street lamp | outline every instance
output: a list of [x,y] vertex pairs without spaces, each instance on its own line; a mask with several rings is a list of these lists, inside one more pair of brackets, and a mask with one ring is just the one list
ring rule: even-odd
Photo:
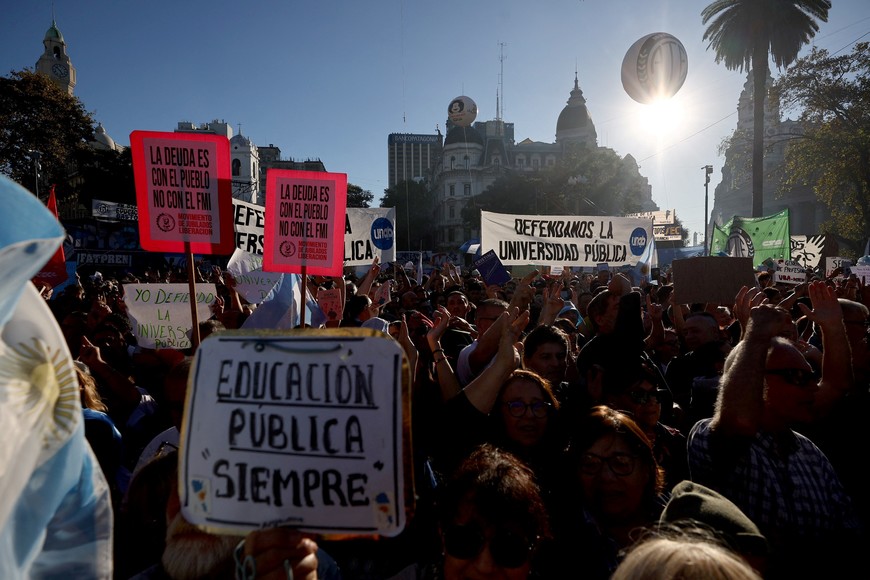
[[39,178],[39,172],[41,168],[40,160],[42,155],[40,151],[34,150],[27,150],[33,162],[34,166],[35,194],[38,199],[39,195],[38,186]]
[[710,180],[710,176],[713,172],[713,168],[712,165],[706,165],[701,168],[705,171],[705,203],[704,218],[703,222],[704,226],[704,243],[705,247],[704,252],[704,256],[709,256],[709,248],[710,248],[708,232],[708,191]]

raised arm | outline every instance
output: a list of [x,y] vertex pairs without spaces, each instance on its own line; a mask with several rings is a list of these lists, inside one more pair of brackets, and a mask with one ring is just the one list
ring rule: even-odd
[[[720,381],[719,395],[711,427],[716,432],[725,436],[754,436],[760,427],[764,403],[764,373],[768,349],[780,326],[782,313],[769,304],[749,308],[749,318],[743,340],[735,348],[729,357],[727,368]],[[744,288],[738,296],[738,302],[750,304],[759,290],[755,289],[749,290]]]
[[842,309],[839,304],[835,290],[824,283],[818,281],[810,284],[808,291],[813,307],[812,311],[801,303],[800,307],[804,315],[820,327],[822,336],[822,375],[819,389],[815,399],[815,410],[817,417],[826,414],[834,404],[853,388],[854,384],[851,357],[851,350],[845,328]]
[[517,308],[513,308],[502,314],[500,318],[504,320],[497,353],[491,365],[486,368],[481,374],[465,387],[464,391],[470,403],[481,413],[487,414],[491,412],[503,383],[518,366],[520,358],[515,346],[529,319],[529,311],[519,312]]
[[427,333],[427,340],[433,355],[436,374],[442,398],[445,402],[459,393],[462,389],[461,385],[452,368],[440,344],[440,339],[447,330],[451,316],[445,307],[439,306],[434,314],[435,324]]

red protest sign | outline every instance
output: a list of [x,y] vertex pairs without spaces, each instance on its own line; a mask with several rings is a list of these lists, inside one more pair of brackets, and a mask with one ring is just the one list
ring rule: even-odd
[[343,241],[346,207],[347,174],[304,171],[269,169],[267,173],[263,269],[271,272],[300,273],[304,266],[310,275],[336,276],[342,274],[344,245]]
[[[232,254],[234,247],[229,141],[222,135],[134,131],[130,137],[139,219],[140,244],[147,251],[188,252],[207,254]],[[189,250],[184,246],[190,244]]]

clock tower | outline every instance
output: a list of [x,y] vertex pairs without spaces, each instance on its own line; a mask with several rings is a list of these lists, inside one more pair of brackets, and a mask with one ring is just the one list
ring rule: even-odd
[[36,72],[48,76],[57,86],[71,95],[76,84],[76,70],[72,65],[69,57],[66,52],[66,44],[53,18],[51,26],[46,33],[43,42],[45,48],[43,54],[36,63]]

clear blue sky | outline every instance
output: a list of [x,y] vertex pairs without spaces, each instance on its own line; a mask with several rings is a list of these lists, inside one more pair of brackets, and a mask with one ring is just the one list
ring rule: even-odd
[[[736,126],[736,106],[746,75],[718,66],[703,40],[700,13],[708,1],[682,0],[486,0],[280,1],[226,2],[222,0],[186,0],[138,2],[111,0],[56,0],[53,12],[78,75],[75,93],[116,141],[127,146],[132,130],[172,131],[181,120],[202,123],[221,118],[259,144],[277,144],[286,158],[320,157],[329,171],[348,173],[349,181],[372,191],[378,200],[387,185],[387,135],[392,132],[433,133],[437,124],[443,129],[449,100],[463,93],[479,105],[478,120],[494,119],[500,68],[500,43],[504,43],[503,118],[515,124],[515,139],[554,142],[556,121],[573,85],[575,66],[601,144],[635,157],[652,186],[653,199],[662,209],[673,208],[691,231],[702,230],[704,201],[702,165],[713,164],[715,171],[710,189],[710,208],[723,163],[717,148]],[[626,96],[619,77],[624,54],[637,38],[658,31],[672,33],[687,47],[689,67],[688,80],[671,102],[679,115],[660,129],[650,128],[648,109]],[[0,74],[35,66],[53,13],[50,0],[6,1],[0,28]],[[828,23],[823,23],[814,43],[833,52],[870,38],[870,1],[834,0]]]

